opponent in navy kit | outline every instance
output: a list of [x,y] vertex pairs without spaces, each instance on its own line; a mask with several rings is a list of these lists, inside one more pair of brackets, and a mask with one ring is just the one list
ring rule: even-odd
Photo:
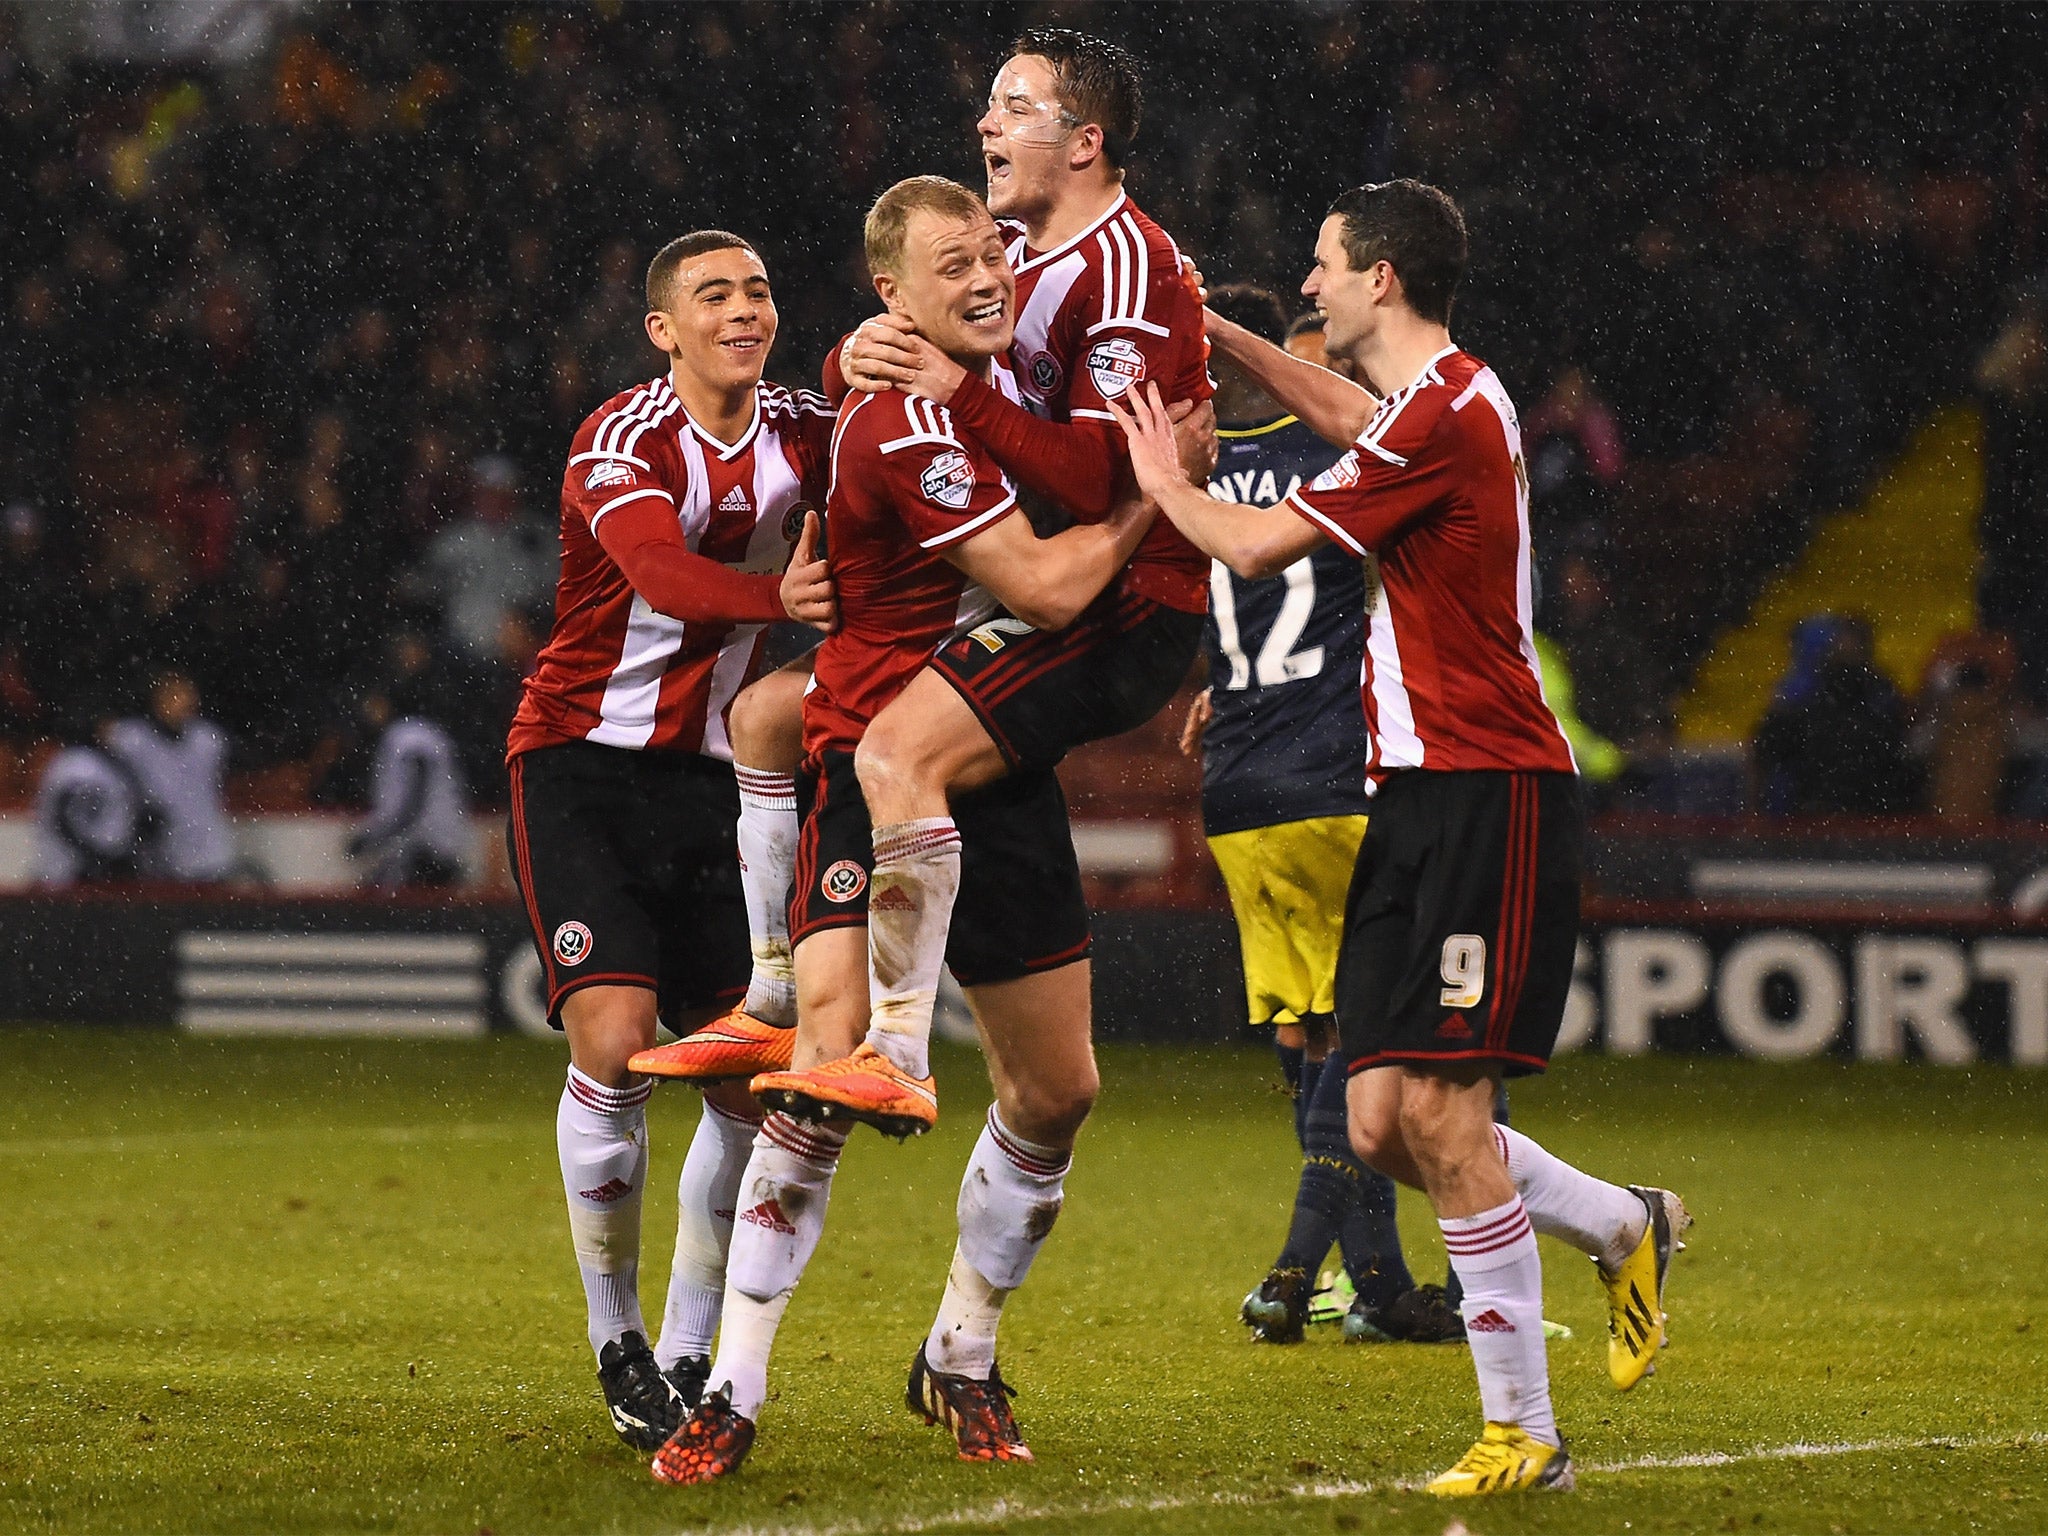
[[[1203,817],[1209,838],[1312,818],[1366,814],[1369,803],[1357,766],[1364,756],[1365,726],[1356,691],[1370,566],[1332,545],[1292,565],[1279,576],[1251,582],[1213,565],[1206,642],[1211,671],[1208,718],[1203,735]],[[1286,415],[1261,423],[1218,425],[1219,459],[1210,486],[1231,499],[1270,506],[1326,468],[1332,450],[1297,420]]]

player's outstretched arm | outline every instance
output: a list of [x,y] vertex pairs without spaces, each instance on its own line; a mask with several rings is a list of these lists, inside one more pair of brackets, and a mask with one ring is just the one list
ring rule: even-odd
[[1189,481],[1169,416],[1152,383],[1127,392],[1128,411],[1113,400],[1108,405],[1128,440],[1132,468],[1140,486],[1189,541],[1248,580],[1277,574],[1324,542],[1324,535],[1304,520],[1280,508],[1260,508],[1216,498]]
[[1065,627],[1092,603],[1132,555],[1154,518],[1155,508],[1145,500],[1131,497],[1118,504],[1102,522],[1076,525],[1044,540],[1035,536],[1026,517],[1007,516],[973,538],[943,552],[952,563],[985,588],[1015,616],[1041,630],[1057,630]]
[[1338,448],[1350,448],[1381,403],[1373,393],[1333,372],[1294,355],[1209,309],[1203,310],[1205,330],[1213,348],[1222,353],[1320,437]]
[[683,540],[672,503],[665,492],[655,492],[599,516],[592,528],[595,537],[635,590],[656,611],[684,622],[725,623],[770,623],[785,618],[780,575],[744,573],[690,550]]

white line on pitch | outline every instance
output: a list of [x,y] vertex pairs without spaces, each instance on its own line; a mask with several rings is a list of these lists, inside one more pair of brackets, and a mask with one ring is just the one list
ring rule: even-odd
[[[1257,1492],[1220,1492],[1204,1495],[1123,1498],[1036,1506],[1001,1498],[986,1505],[933,1516],[849,1522],[822,1526],[744,1526],[728,1528],[727,1536],[919,1536],[967,1525],[1095,1518],[1116,1513],[1153,1513],[1189,1509],[1271,1505],[1288,1499],[1313,1500],[1420,1491],[1422,1484],[1400,1480],[1373,1483],[1339,1480]],[[1795,1443],[1733,1451],[1643,1457],[1620,1462],[1580,1464],[1579,1471],[1600,1475],[1727,1466],[1755,1462],[1937,1449],[1967,1450],[2022,1446],[2048,1447],[2048,1433],[2018,1433],[1997,1436],[1888,1438],[1855,1442]]]

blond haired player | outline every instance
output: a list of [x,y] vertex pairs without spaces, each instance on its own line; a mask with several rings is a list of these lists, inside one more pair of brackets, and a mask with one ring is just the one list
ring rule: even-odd
[[[697,1409],[654,1460],[657,1479],[707,1483],[736,1469],[753,1443],[775,1330],[818,1241],[849,1119],[814,1090],[819,1063],[868,1068],[870,926],[893,892],[879,872],[896,850],[870,819],[854,759],[872,722],[923,670],[936,647],[960,629],[979,637],[998,604],[1052,631],[1067,625],[1111,582],[1151,521],[1135,498],[1104,521],[1038,539],[996,462],[936,404],[890,389],[849,400],[835,432],[826,522],[840,624],[819,649],[804,709],[804,757],[795,795],[802,810],[791,927],[798,1016],[795,1069],[758,1076],[751,1086],[771,1112],[743,1177],[718,1353]],[[935,941],[973,1002],[997,1096],[960,1187],[958,1244],[936,1319],[910,1370],[909,1403],[930,1422],[945,1422],[968,1459],[1029,1459],[996,1364],[996,1330],[1006,1298],[1022,1283],[1060,1210],[1071,1146],[1098,1088],[1090,1041],[1088,919],[1059,783],[1048,766],[1012,774],[958,804],[958,823],[900,829],[895,835],[925,847],[949,841],[960,868],[959,892]],[[976,195],[941,177],[915,177],[885,191],[867,217],[866,250],[878,295],[950,358],[1000,391],[1015,387],[1000,362],[1012,339],[1015,287],[997,227]]]
[[[1211,420],[1199,302],[1173,241],[1132,202],[1123,180],[1143,103],[1136,63],[1123,48],[1066,28],[1027,31],[997,72],[978,130],[989,196],[1016,284],[1015,337],[1007,358],[1021,400],[1011,398],[934,345],[900,312],[869,322],[843,348],[847,379],[862,390],[899,389],[937,405],[1020,485],[1083,521],[1102,519],[1128,485],[1122,442],[1105,407],[1140,380],[1156,381],[1198,434]],[[861,745],[857,772],[876,825],[876,883],[903,897],[873,910],[871,1053],[812,1073],[811,1095],[873,1123],[932,1122],[937,1112],[927,1045],[950,905],[961,880],[958,837],[921,841],[908,830],[951,827],[950,798],[1011,775],[1054,766],[1074,745],[1131,730],[1153,716],[1184,679],[1200,642],[1210,562],[1173,529],[1156,522],[1113,585],[1063,627],[1014,612],[944,647],[876,720]],[[742,702],[751,741],[789,752],[788,718],[802,679],[778,674]],[[736,1069],[726,1046],[683,1042],[649,1058],[643,1070],[700,1078]],[[789,848],[791,818],[744,802],[740,840],[747,848],[754,826],[779,825],[758,846]],[[749,855],[749,882],[780,885],[788,865]],[[773,1043],[759,1015],[721,1025],[721,1034]],[[755,928],[756,955],[774,956],[775,934]],[[750,912],[772,927],[771,902],[750,899]],[[775,994],[761,966],[748,996]]]

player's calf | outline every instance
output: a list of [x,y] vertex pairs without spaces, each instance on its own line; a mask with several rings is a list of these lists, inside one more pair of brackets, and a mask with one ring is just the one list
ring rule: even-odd
[[1628,1390],[1653,1373],[1665,1338],[1664,1292],[1672,1257],[1686,1246],[1682,1238],[1693,1219],[1678,1196],[1667,1190],[1646,1186],[1617,1186],[1584,1173],[1509,1126],[1495,1126],[1496,1147],[1537,1231],[1569,1243],[1593,1258],[1609,1304],[1609,1376],[1617,1390]]

